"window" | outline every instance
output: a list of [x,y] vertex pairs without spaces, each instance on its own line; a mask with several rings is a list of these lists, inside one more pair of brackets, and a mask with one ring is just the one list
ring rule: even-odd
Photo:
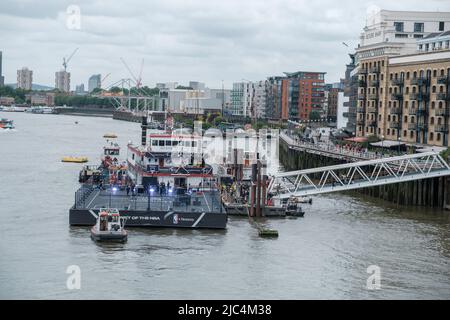
[[395,31],[398,32],[403,32],[404,30],[404,23],[402,22],[394,22]]
[[446,22],[441,22],[443,21],[439,22],[439,31],[444,31],[445,23]]
[[395,34],[395,38],[408,38],[408,34]]
[[414,23],[414,32],[424,32],[424,23]]

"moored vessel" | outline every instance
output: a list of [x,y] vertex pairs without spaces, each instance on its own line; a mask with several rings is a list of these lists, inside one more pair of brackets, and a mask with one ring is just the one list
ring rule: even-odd
[[121,217],[118,209],[112,208],[101,208],[96,223],[90,230],[91,234],[91,238],[95,241],[111,241],[126,242],[128,236],[127,232],[124,228],[125,220]]

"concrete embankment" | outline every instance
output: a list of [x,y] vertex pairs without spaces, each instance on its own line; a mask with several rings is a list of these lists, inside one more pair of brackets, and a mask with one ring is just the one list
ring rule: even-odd
[[[382,199],[400,205],[409,205],[442,208],[450,209],[450,177],[439,177],[395,184],[386,185],[366,188],[355,191],[348,191],[346,192],[358,193]],[[320,167],[345,163],[345,161],[297,150],[290,149],[285,141],[280,140],[280,158],[286,170],[298,170],[310,168]]]
[[86,116],[107,117],[113,117],[113,115],[114,109],[109,108],[105,108],[83,107],[55,107],[55,110],[57,114],[69,115]]

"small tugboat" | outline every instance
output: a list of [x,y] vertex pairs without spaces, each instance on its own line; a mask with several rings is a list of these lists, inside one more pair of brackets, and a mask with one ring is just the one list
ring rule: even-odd
[[125,219],[120,217],[119,210],[111,208],[104,208],[100,209],[96,224],[91,228],[91,238],[95,241],[110,241],[127,242],[127,231],[124,229]]
[[286,216],[301,217],[303,217],[305,212],[304,212],[299,204],[300,201],[296,198],[292,198],[290,199],[289,199],[286,205],[286,210],[285,212]]
[[0,129],[14,129],[13,120],[10,120],[3,118],[1,119],[0,120]]

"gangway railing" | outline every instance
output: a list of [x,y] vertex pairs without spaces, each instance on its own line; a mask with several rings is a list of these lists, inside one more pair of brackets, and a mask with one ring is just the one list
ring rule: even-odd
[[391,184],[450,175],[450,166],[437,152],[427,152],[414,154],[349,163],[338,165],[322,167],[296,171],[284,172],[272,176],[268,188],[268,193],[275,197],[283,199],[291,197],[301,197],[324,193],[343,191],[381,185]]

